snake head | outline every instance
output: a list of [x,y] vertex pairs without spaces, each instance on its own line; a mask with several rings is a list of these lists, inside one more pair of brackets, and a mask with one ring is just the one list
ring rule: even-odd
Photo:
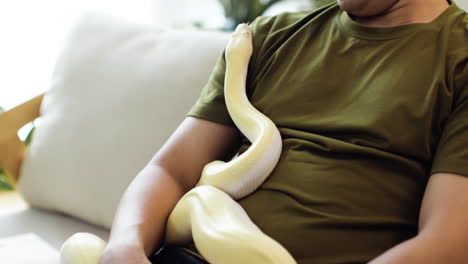
[[249,61],[253,50],[252,39],[252,33],[249,26],[246,24],[240,24],[231,36],[226,49],[226,59],[230,61],[236,61],[240,60],[245,61]]

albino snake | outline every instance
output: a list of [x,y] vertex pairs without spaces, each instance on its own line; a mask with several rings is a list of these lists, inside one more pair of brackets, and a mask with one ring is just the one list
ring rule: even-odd
[[[166,243],[184,245],[189,244],[193,240],[200,253],[209,263],[218,264],[236,264],[241,263],[264,264],[296,264],[295,260],[281,245],[263,233],[251,220],[239,204],[235,201],[252,193],[262,184],[272,171],[279,159],[282,145],[280,133],[272,121],[257,110],[250,103],[246,94],[246,82],[248,65],[252,52],[252,35],[248,25],[240,24],[232,35],[225,52],[226,59],[225,92],[226,105],[232,119],[238,128],[252,144],[246,151],[229,162],[215,161],[208,164],[204,167],[200,180],[196,187],[183,196],[173,210],[168,220],[166,232]],[[92,262],[71,261],[78,253],[73,253],[73,236],[62,247],[62,264],[75,264],[80,263],[97,264]],[[97,246],[101,251],[105,244],[94,241]]]

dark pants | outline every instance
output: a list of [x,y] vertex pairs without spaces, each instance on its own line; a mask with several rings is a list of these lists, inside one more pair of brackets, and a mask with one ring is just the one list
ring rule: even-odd
[[157,253],[149,258],[150,262],[154,264],[209,264],[196,256],[190,253],[179,247],[171,246],[166,246],[161,250]]

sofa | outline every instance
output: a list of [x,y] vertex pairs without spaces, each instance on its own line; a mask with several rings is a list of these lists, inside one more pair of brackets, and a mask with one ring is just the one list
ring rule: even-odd
[[[152,25],[138,25],[113,17],[96,14],[87,14],[77,20],[64,42],[46,93],[0,115],[0,160],[8,175],[18,188],[16,193],[0,193],[0,240],[23,234],[32,234],[53,249],[58,250],[66,239],[76,232],[90,232],[107,241],[115,210],[122,194],[132,180],[158,150],[181,122],[196,100],[229,39],[229,34],[216,31],[193,31],[169,30]],[[34,119],[35,129],[33,139],[27,150],[18,138],[17,130]],[[0,262],[6,264],[21,264],[20,256],[4,259],[0,249]],[[58,263],[58,253],[52,260],[48,264]]]

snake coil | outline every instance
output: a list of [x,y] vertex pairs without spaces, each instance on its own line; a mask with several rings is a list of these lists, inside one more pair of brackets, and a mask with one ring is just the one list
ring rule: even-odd
[[282,146],[281,136],[274,123],[250,104],[246,94],[246,82],[248,65],[252,52],[252,34],[248,25],[240,24],[232,35],[225,52],[226,66],[225,85],[224,89],[226,105],[232,119],[238,128],[252,144],[245,152],[229,162],[215,161],[208,164],[204,167],[200,180],[196,187],[183,196],[172,212],[168,220],[166,234],[166,242],[170,244],[187,244],[193,239],[197,248],[201,254],[210,264],[232,264],[243,263],[266,264],[291,264],[296,263],[288,251],[277,242],[263,233],[251,220],[239,204],[235,201],[248,195],[257,189],[266,179],[270,174],[279,160]]

